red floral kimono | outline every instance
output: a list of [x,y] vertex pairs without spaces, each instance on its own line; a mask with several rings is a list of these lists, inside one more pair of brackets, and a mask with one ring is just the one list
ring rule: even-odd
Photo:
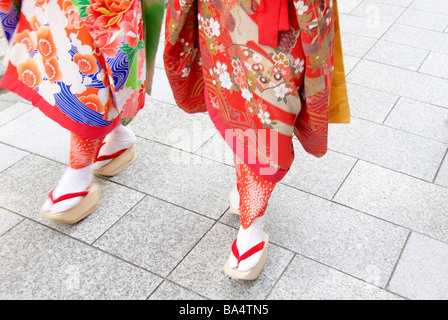
[[[306,151],[318,157],[323,156],[327,150],[328,122],[349,122],[349,114],[338,27],[336,1],[330,0],[169,0],[166,19],[166,45],[164,55],[165,68],[176,100],[180,108],[190,113],[207,111],[216,127],[234,151],[256,174],[273,183],[280,181],[290,168],[294,157],[292,139],[295,134]],[[329,104],[331,92],[333,104]]]
[[[8,66],[0,86],[18,94],[30,101],[49,117],[80,137],[92,139],[103,138],[121,123],[126,126],[144,105],[146,88],[150,87],[155,54],[157,47],[164,7],[164,0],[0,0],[0,21],[9,43]],[[145,37],[143,20],[146,20],[146,42]]]

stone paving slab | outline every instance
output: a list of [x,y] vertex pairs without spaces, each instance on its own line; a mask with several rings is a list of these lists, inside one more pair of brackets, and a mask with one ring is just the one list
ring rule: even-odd
[[176,106],[149,98],[145,106],[136,119],[132,124],[133,131],[140,137],[174,147],[186,151],[193,153],[197,150],[214,135],[216,134],[216,130],[209,118],[206,114],[198,114],[185,117],[185,112]]
[[229,193],[236,181],[236,176],[233,168],[223,164],[183,151],[140,138],[137,142],[138,148],[138,160],[124,172],[110,179],[110,180],[185,208],[215,219],[219,218],[229,205]]
[[295,156],[295,160],[289,172],[281,182],[282,183],[321,197],[331,200],[355,164],[356,158],[329,150],[326,155],[319,159],[304,152],[298,141],[294,141]]
[[447,188],[448,188],[448,157],[445,156],[445,158],[440,168],[436,178],[435,181],[436,184],[443,186]]
[[440,0],[414,0],[410,5],[409,7],[415,9],[422,9],[420,10],[436,13],[444,13],[448,16],[448,4],[446,1]]
[[150,297],[149,300],[207,300],[207,299],[199,295],[172,282],[168,280],[165,280]]
[[13,105],[15,106],[13,107],[9,107],[2,111],[0,111],[0,126],[9,122],[12,120],[33,109],[33,106],[29,104],[25,103],[18,103]]
[[329,149],[383,166],[413,176],[430,181],[433,181],[447,149],[447,145],[443,143],[403,131],[386,126],[355,118],[353,118],[349,126],[341,125],[330,126],[329,132],[332,137],[329,141]]
[[28,155],[28,153],[26,152],[10,146],[0,143],[0,153],[2,156],[2,160],[0,163],[0,172],[6,169]]
[[[289,173],[275,189],[267,213],[266,230],[270,235],[269,256],[265,269],[257,281],[243,282],[230,279],[221,271],[239,227],[239,218],[229,211],[229,193],[236,182],[232,154],[205,114],[187,115],[177,108],[164,70],[161,49],[157,55],[153,91],[144,108],[133,124],[137,137],[137,161],[124,172],[112,178],[96,177],[102,195],[100,208],[77,225],[68,226],[45,220],[37,212],[68,162],[69,133],[16,95],[0,90],[0,284],[0,299],[136,299],[140,300],[263,299],[274,300],[339,299],[407,300],[448,299],[448,113],[448,2],[444,0],[339,0],[345,63],[352,114],[351,125],[330,125],[329,152],[321,160],[306,154],[298,141],[294,141],[295,161]],[[0,46],[0,57],[6,53],[6,46]],[[159,39],[163,49],[163,33]]]
[[[366,60],[361,60],[350,73],[348,77],[349,82],[365,86],[379,90],[424,102],[429,103],[443,107],[448,108],[448,80],[433,76],[392,66]],[[448,37],[446,46],[448,47]]]
[[[328,268],[314,261],[298,255],[296,255],[277,285],[272,292],[268,299],[277,300],[402,300],[399,296],[387,292],[365,282],[356,279],[336,270]],[[375,274],[373,271],[371,279],[375,279]]]
[[377,19],[387,21],[395,21],[399,17],[400,17],[405,9],[405,7],[397,6],[395,2],[389,4],[378,2],[364,1],[359,5],[350,13],[351,15]]
[[378,40],[376,39],[342,31],[342,43],[344,50],[345,60],[350,57],[356,57],[360,58],[364,57]]
[[[43,203],[49,191],[55,187],[55,183],[65,169],[65,166],[37,156],[29,156],[0,174],[0,183],[3,193],[0,202],[1,206],[35,221],[43,224],[80,240],[90,243],[94,241],[113,225],[136,204],[145,196],[141,193],[110,182],[100,178],[96,178],[95,181],[101,188],[101,205],[95,212],[95,214],[75,225],[67,225],[47,220],[40,216],[38,213],[40,207]],[[42,169],[47,167],[47,171]]]
[[351,115],[358,118],[382,124],[388,116],[394,107],[400,97],[398,95],[387,93],[359,85],[349,83],[347,87],[351,105]]
[[[448,53],[448,35],[437,31],[422,29],[415,26],[410,26],[397,24],[393,24],[390,28],[384,35],[383,40],[385,40],[413,47],[432,50],[432,51],[442,53]],[[437,12],[443,12],[442,10]]]
[[[270,215],[266,228],[272,242],[290,250],[348,274],[365,281],[375,281],[374,284],[380,287],[385,287],[404,244],[409,231],[384,221],[323,199],[288,187],[279,185],[272,196]],[[371,279],[372,268],[376,273],[376,279]]]
[[396,269],[390,285],[390,290],[407,297],[418,300],[448,300],[448,287],[440,284],[446,284],[448,280],[448,248],[445,243],[440,242],[418,233],[413,233],[409,239],[405,250]]
[[392,24],[392,21],[386,21],[377,19],[377,17],[363,17],[351,15],[340,14],[340,25],[342,30],[351,30],[351,32],[360,36],[363,36],[378,39],[389,29]]
[[0,142],[16,147],[27,152],[36,154],[61,163],[68,164],[70,145],[70,132],[66,130],[53,121],[48,118],[41,112],[37,108],[33,108],[30,112],[28,112],[0,127]]
[[431,52],[428,56],[424,63],[422,65],[419,70],[420,72],[429,74],[437,76],[444,78],[448,78],[448,54],[443,54],[435,52]]
[[98,239],[93,245],[113,254],[162,276],[167,276],[171,271],[205,234],[212,226],[213,220],[204,217],[163,201],[147,196],[124,217]]
[[24,219],[18,215],[11,212],[7,210],[3,209],[0,208],[0,236],[4,234],[16,225]]
[[441,241],[448,242],[448,218],[446,209],[448,208],[448,190],[428,182],[362,161],[359,161],[347,179],[334,198],[336,202],[340,203],[398,225],[426,234]]
[[265,299],[293,257],[293,253],[287,250],[273,244],[269,244],[269,256],[264,271],[255,282],[247,281],[245,282],[231,279],[224,274],[222,269],[227,258],[230,252],[225,244],[233,241],[237,232],[235,229],[219,224],[215,224],[211,230],[205,236],[193,249],[170,275],[168,279],[203,296],[213,299],[229,299],[244,300]]
[[442,15],[443,11],[432,12],[420,10],[419,9],[407,8],[397,21],[400,24],[411,26],[415,26],[415,22],[418,21],[420,27],[431,30],[443,32],[448,25],[448,15],[444,14]]
[[390,65],[410,70],[417,71],[425,60],[429,54],[429,50],[417,48],[410,50],[408,46],[387,41],[379,40],[370,50],[365,56],[365,59]]
[[421,102],[401,97],[384,122],[385,125],[389,126],[435,140],[446,143],[448,143],[448,130],[446,130],[448,122],[448,109]]
[[0,243],[0,281],[2,285],[0,289],[0,298],[5,299],[51,299],[55,300],[66,299],[146,299],[162,280],[161,278],[114,257],[109,254],[93,248],[51,229],[28,220],[24,220],[14,228],[2,236]]

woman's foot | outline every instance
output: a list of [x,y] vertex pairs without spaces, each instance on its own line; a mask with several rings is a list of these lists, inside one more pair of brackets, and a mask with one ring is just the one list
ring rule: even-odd
[[[247,229],[240,227],[237,238],[236,242],[236,246],[240,255],[242,255],[261,243],[263,240],[263,231],[265,219],[265,216],[261,216],[263,217],[256,218],[252,223]],[[249,257],[243,260],[238,263],[237,257],[233,254],[231,256],[229,262],[231,268],[238,268],[239,272],[244,272],[250,270],[259,263],[262,256],[262,252],[258,251]]]
[[[132,130],[127,126],[120,125],[112,131],[107,140],[100,149],[96,160],[90,167],[96,173],[109,176],[117,174],[121,170],[122,170],[135,160],[135,149],[129,150],[136,144],[136,137]],[[118,165],[114,170],[107,170],[101,171],[104,167],[120,156],[123,158],[123,166]]]
[[68,167],[60,179],[56,187],[52,192],[53,201],[49,196],[45,201],[41,210],[45,212],[49,212],[53,214],[64,212],[78,205],[83,200],[83,196],[74,197],[54,203],[53,200],[65,195],[83,192],[87,190],[92,183],[93,179],[93,171],[88,167],[80,169],[73,169]]
[[243,280],[254,280],[258,278],[264,267],[267,260],[268,245],[269,239],[266,233],[263,232],[265,218],[264,216],[256,218],[248,228],[240,227],[238,235],[232,246],[232,251],[224,267],[224,272],[232,278]]

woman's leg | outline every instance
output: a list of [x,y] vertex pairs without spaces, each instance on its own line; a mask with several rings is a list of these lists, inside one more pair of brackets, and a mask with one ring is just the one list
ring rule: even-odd
[[[275,183],[270,182],[259,176],[251,170],[249,166],[242,161],[235,155],[234,156],[237,179],[237,184],[239,199],[240,227],[236,242],[238,250],[241,254],[249,250],[261,242],[263,237],[263,231],[265,220],[265,212],[267,208],[269,199],[275,186]],[[243,272],[252,269],[260,260],[262,252],[261,251],[242,261],[238,264],[237,260],[233,255],[229,262],[232,268],[238,267],[238,270]]]
[[[71,133],[71,143],[69,165],[59,181],[56,187],[53,191],[53,198],[56,199],[64,195],[74,193],[86,191],[93,181],[93,172],[90,166],[97,154],[103,140],[103,138],[95,139],[89,139],[80,137],[73,133]],[[54,204],[49,198],[44,202],[42,209],[44,211],[49,211],[52,213],[60,213],[72,208],[79,204],[83,197],[79,196],[74,198],[68,199]]]

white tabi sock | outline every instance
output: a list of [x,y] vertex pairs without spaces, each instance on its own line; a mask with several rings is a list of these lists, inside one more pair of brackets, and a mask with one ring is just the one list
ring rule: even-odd
[[[68,167],[60,179],[56,187],[53,192],[53,198],[56,199],[66,194],[81,192],[86,191],[92,183],[94,177],[93,172],[90,167],[86,167],[81,169],[75,169]],[[52,213],[60,213],[72,208],[77,205],[81,201],[83,197],[77,197],[70,199],[64,200],[55,204],[53,204],[51,200],[47,198],[42,207],[42,211],[49,211]]]

